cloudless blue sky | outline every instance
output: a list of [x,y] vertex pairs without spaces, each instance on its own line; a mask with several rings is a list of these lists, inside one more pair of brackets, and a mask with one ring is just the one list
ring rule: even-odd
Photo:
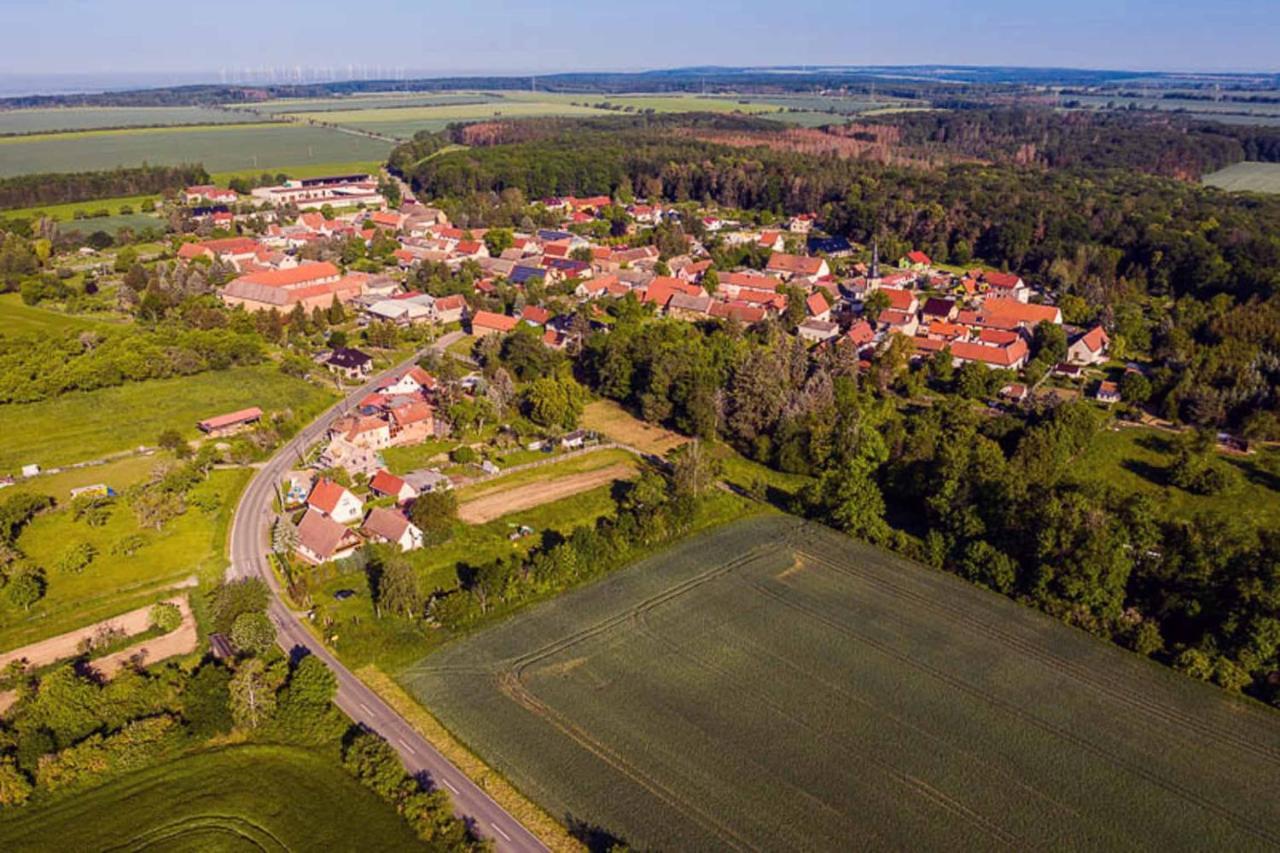
[[215,80],[223,68],[335,68],[345,77],[348,65],[438,73],[634,70],[692,65],[891,64],[970,64],[1173,70],[1280,70],[1280,0],[915,0],[809,0],[646,0],[624,3],[601,0],[449,0],[216,0],[197,3],[169,0],[0,0],[0,74],[210,71]]

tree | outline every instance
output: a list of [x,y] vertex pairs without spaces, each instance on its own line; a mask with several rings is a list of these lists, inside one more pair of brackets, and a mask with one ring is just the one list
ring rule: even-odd
[[247,612],[265,613],[270,600],[270,592],[266,584],[261,578],[251,577],[222,583],[210,592],[210,615],[212,631],[224,633],[231,631],[233,624],[240,615]]
[[192,452],[189,444],[176,429],[168,429],[161,433],[157,440],[157,445],[162,448],[170,451],[180,458],[185,458],[190,456]]
[[701,440],[696,439],[672,451],[669,457],[672,468],[672,482],[677,495],[688,496],[700,496],[713,486],[719,474],[719,461],[708,452]]
[[882,312],[890,307],[891,301],[888,294],[879,289],[876,289],[866,296],[863,301],[863,317],[874,323]]
[[29,779],[16,765],[11,757],[0,757],[0,806],[12,807],[24,804],[30,797],[33,791],[33,787]]
[[434,545],[441,544],[450,538],[458,517],[458,499],[452,490],[436,490],[419,496],[413,503],[410,509],[410,520],[423,531],[425,543]]
[[182,714],[193,734],[202,739],[230,731],[236,721],[232,717],[230,699],[230,684],[233,674],[220,664],[206,663],[199,668],[188,682],[181,696]]
[[404,770],[393,748],[383,738],[371,732],[361,731],[352,738],[344,750],[343,766],[364,785],[387,799],[394,799],[405,777]]
[[1119,381],[1119,388],[1122,398],[1125,402],[1137,405],[1147,402],[1151,395],[1152,389],[1150,381],[1141,373],[1136,371],[1126,371]]
[[489,252],[492,257],[496,257],[500,256],[502,252],[510,248],[514,245],[514,237],[512,231],[506,228],[499,228],[495,229],[491,229],[485,233],[484,241]]
[[423,603],[416,572],[408,562],[397,556],[380,556],[368,566],[374,600],[379,614],[389,613],[406,618],[413,618],[420,615]]
[[1017,579],[1017,564],[1014,559],[983,540],[976,540],[966,545],[959,562],[958,568],[963,576],[972,581],[1002,593],[1009,593],[1013,588]]
[[43,569],[35,567],[26,567],[10,577],[5,587],[6,595],[13,604],[27,611],[45,595],[47,584]]
[[337,680],[331,670],[314,655],[306,655],[294,667],[285,686],[280,692],[277,713],[272,727],[282,735],[296,742],[322,745],[331,742],[340,736],[346,725],[332,703],[337,690]]
[[884,519],[885,507],[883,495],[872,475],[875,466],[867,459],[853,459],[822,474],[817,483],[805,487],[800,496],[801,503],[807,507],[808,512],[840,530],[873,543],[883,542],[887,537],[890,529]]
[[253,657],[242,661],[228,684],[231,715],[237,727],[252,730],[259,727],[273,716],[277,707],[277,691],[284,679],[280,664],[267,665],[262,658]]
[[1062,326],[1046,320],[1036,324],[1033,335],[1033,350],[1035,357],[1050,364],[1057,364],[1064,360],[1068,351],[1068,345],[1065,331]]
[[262,612],[244,612],[236,618],[232,626],[230,637],[237,649],[244,653],[259,656],[274,646],[276,637],[275,628],[268,616]]
[[576,428],[586,404],[587,396],[585,390],[574,379],[567,377],[544,377],[533,382],[525,392],[525,403],[529,418],[543,427],[557,427],[569,430]]

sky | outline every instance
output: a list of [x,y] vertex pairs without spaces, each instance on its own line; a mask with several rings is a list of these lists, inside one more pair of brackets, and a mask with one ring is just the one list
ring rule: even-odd
[[0,32],[7,33],[0,56],[0,86],[33,76],[163,74],[203,77],[214,82],[243,68],[332,70],[339,76],[435,75],[655,69],[697,65],[835,65],[947,64],[1202,71],[1280,71],[1280,0],[894,0],[815,0],[793,4],[771,0],[649,0],[618,3],[605,0],[338,0],[217,0],[211,3],[149,0],[0,0]]

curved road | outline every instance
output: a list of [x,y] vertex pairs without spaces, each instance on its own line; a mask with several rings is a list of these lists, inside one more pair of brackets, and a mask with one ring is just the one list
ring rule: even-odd
[[[323,414],[280,449],[259,469],[246,487],[235,511],[231,530],[229,578],[261,576],[274,594],[268,612],[277,629],[278,642],[287,652],[301,645],[322,661],[336,674],[338,686],[335,704],[354,721],[381,735],[398,751],[409,773],[416,775],[426,773],[434,784],[449,792],[457,815],[469,821],[478,834],[493,840],[498,851],[546,851],[545,845],[445,758],[407,722],[330,653],[281,599],[281,588],[266,559],[275,488],[306,448],[321,438],[335,419],[345,413],[380,380],[416,361],[415,357],[384,371]],[[432,346],[441,351],[461,335],[457,332],[443,337]]]

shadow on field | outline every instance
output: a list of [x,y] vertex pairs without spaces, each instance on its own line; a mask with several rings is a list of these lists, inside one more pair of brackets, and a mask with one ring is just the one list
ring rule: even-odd
[[1165,467],[1153,465],[1144,461],[1132,459],[1125,459],[1120,463],[1122,468],[1141,477],[1156,486],[1163,487],[1170,485],[1168,471]]
[[616,849],[629,847],[625,839],[598,825],[577,818],[570,814],[566,814],[566,826],[570,835],[581,843],[592,853],[607,853]]

